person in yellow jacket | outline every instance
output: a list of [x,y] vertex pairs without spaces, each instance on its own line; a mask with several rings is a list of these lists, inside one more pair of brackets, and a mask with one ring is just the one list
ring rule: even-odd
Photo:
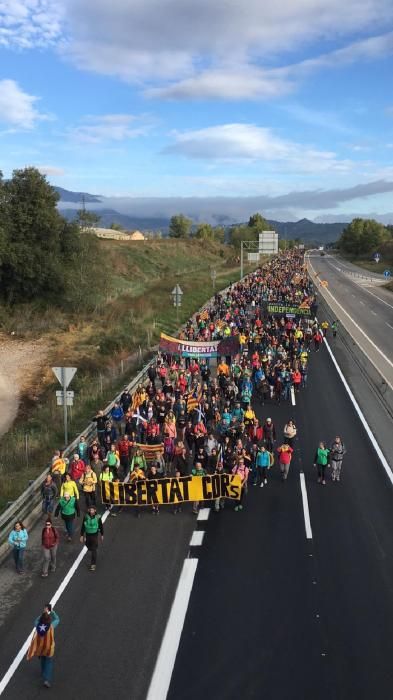
[[61,486],[60,493],[60,498],[64,497],[66,493],[67,494],[76,498],[79,499],[79,491],[76,483],[68,472],[65,476],[65,480]]
[[87,465],[84,473],[79,481],[82,487],[83,492],[85,497],[86,509],[87,510],[92,507],[95,507],[96,503],[96,494],[97,476],[93,470],[90,465]]
[[66,457],[65,459],[61,450],[56,450],[52,459],[51,463],[50,472],[59,492],[61,483],[64,479],[64,477],[69,461]]

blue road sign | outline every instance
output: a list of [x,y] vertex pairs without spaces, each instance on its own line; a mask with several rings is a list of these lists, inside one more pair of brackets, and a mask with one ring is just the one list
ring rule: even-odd
[[390,270],[388,269],[386,269],[383,274],[384,274],[385,278],[389,278],[391,275],[392,274]]

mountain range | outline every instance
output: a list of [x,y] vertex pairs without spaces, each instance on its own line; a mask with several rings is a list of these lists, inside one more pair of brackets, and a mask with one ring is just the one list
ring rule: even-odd
[[[107,197],[85,193],[69,191],[55,186],[60,198],[58,206],[63,216],[70,220],[75,218],[79,209],[83,207],[97,214],[100,218],[100,226],[108,227],[114,222],[129,230],[153,231],[161,231],[163,235],[167,235],[171,216],[181,211],[198,223],[205,220],[214,225],[221,225],[225,227],[239,223],[239,219],[234,218],[234,214],[223,212],[219,213],[219,208],[220,201],[215,202],[215,211],[206,211],[204,216],[203,200],[201,199],[201,210],[198,214],[198,221],[187,208],[188,202],[187,198],[179,204],[184,207],[167,213],[161,199],[151,200],[149,215],[144,213],[149,207],[149,200],[126,198]],[[269,223],[283,238],[290,239],[298,238],[305,242],[313,242],[328,243],[338,239],[347,222],[316,222],[304,218],[298,221],[279,221],[272,219],[268,219]],[[112,208],[109,204],[118,204],[119,208]],[[192,209],[196,209],[194,200]]]

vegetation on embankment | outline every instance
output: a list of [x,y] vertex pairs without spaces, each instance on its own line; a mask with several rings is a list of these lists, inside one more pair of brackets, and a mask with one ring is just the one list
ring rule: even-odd
[[[153,240],[128,242],[98,239],[93,263],[105,282],[103,286],[98,278],[92,306],[92,289],[86,301],[81,297],[77,311],[37,299],[11,305],[0,305],[0,330],[8,337],[32,339],[40,336],[48,349],[47,363],[28,392],[23,396],[18,418],[13,428],[0,440],[0,506],[13,499],[26,487],[28,480],[38,475],[49,461],[55,448],[63,446],[62,409],[56,406],[55,391],[60,388],[51,371],[51,366],[74,366],[79,369],[70,387],[75,393],[75,402],[70,417],[69,435],[72,440],[85,426],[99,407],[104,406],[140,366],[139,348],[144,350],[157,344],[161,330],[172,333],[213,295],[212,268],[216,271],[215,287],[220,290],[239,277],[239,265],[236,261],[233,248],[215,242],[192,240]],[[177,282],[183,291],[182,304],[177,317],[170,293]]]

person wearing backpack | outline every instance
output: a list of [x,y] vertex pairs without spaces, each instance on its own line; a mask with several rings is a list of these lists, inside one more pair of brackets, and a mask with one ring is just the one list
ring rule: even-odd
[[60,499],[55,511],[55,518],[60,514],[65,525],[67,536],[67,541],[71,542],[74,530],[74,520],[76,516],[80,516],[79,500],[66,491]]
[[328,463],[330,450],[325,447],[325,442],[320,442],[315,454],[314,461],[314,467],[317,466],[318,472],[318,483],[323,483],[321,484],[326,485],[325,474],[326,467]]
[[98,515],[95,507],[91,506],[88,510],[83,520],[81,530],[80,539],[81,543],[85,544],[87,548],[91,553],[90,570],[95,572],[96,568],[98,543],[98,535],[101,534],[101,543],[104,539],[104,533],[103,524],[100,516]]

